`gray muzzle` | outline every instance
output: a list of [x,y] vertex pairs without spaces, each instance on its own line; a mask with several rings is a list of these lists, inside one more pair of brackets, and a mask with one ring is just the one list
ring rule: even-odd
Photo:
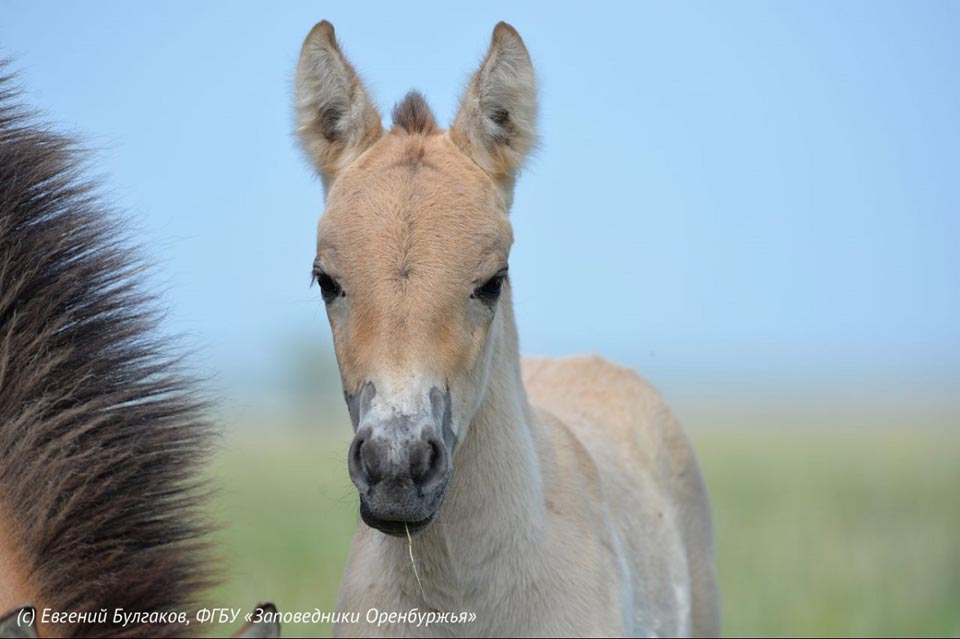
[[359,491],[361,517],[366,524],[388,534],[400,536],[422,529],[434,518],[443,500],[452,470],[453,435],[450,424],[450,393],[435,386],[418,398],[401,397],[402,401],[378,395],[374,382],[366,382],[358,394],[347,399],[356,434],[349,449],[348,466],[350,477]]

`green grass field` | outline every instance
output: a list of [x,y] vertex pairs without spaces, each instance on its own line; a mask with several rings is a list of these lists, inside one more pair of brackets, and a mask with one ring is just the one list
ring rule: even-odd
[[[960,435],[929,429],[831,432],[823,428],[812,432],[722,428],[692,431],[713,500],[725,635],[958,635],[960,628]],[[267,442],[242,433],[228,436],[215,473],[223,489],[215,504],[215,515],[227,525],[220,534],[228,577],[214,598],[222,605],[251,607],[259,600],[274,600],[281,610],[333,610],[339,581],[356,518],[356,496],[345,469],[346,436],[335,438],[284,433]],[[284,637],[330,633],[330,627],[284,626]]]

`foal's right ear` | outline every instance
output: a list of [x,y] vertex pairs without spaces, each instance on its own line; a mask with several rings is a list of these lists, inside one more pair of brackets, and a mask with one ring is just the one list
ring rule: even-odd
[[333,25],[325,20],[316,25],[307,36],[301,49],[296,78],[296,106],[297,130],[301,144],[308,157],[315,165],[326,186],[346,166],[382,136],[381,118],[364,89],[358,75],[342,53],[336,40]]
[[527,50],[520,36],[512,26],[500,21],[494,29],[489,49],[481,65],[472,78],[462,100],[460,110],[450,130],[451,138],[458,147],[495,178],[509,182],[515,178],[525,159],[536,144],[537,97],[534,70]]

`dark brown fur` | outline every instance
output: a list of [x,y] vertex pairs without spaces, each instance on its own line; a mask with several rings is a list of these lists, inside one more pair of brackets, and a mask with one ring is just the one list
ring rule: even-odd
[[439,132],[434,116],[423,95],[417,91],[410,91],[394,108],[392,114],[393,125],[410,134],[423,134],[428,135]]
[[96,195],[94,186],[83,176],[82,156],[73,140],[42,128],[15,101],[17,94],[9,76],[0,77],[0,505],[39,601],[28,602],[58,611],[94,611],[109,608],[105,625],[56,626],[54,632],[80,636],[173,636],[199,629],[152,622],[125,628],[112,622],[114,608],[130,611],[191,611],[201,590],[210,584],[205,537],[208,530],[202,514],[206,489],[197,475],[210,452],[212,433],[194,382],[182,371],[167,342],[157,337],[157,303],[139,286],[145,266],[128,246],[122,226]]

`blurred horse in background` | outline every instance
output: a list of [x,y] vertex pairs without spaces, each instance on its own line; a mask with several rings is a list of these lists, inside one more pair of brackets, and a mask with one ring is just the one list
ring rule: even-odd
[[[202,472],[211,455],[214,434],[196,381],[184,372],[168,341],[158,336],[156,302],[141,286],[144,264],[129,247],[123,225],[97,197],[94,185],[83,176],[82,154],[74,141],[39,124],[17,102],[12,76],[0,76],[0,613],[14,609],[0,620],[1,636],[131,636],[156,637],[195,635],[198,627],[187,627],[202,592],[215,581],[208,556],[206,494]],[[274,626],[247,628],[245,636],[276,636]],[[113,615],[117,609],[138,615],[136,624],[126,625]],[[63,621],[36,619],[46,609]]]

